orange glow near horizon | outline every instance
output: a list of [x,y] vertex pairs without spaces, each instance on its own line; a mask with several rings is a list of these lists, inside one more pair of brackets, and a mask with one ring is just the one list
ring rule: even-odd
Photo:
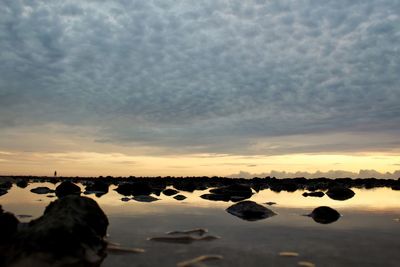
[[226,176],[239,173],[241,171],[253,174],[261,174],[276,171],[295,172],[299,171],[313,173],[317,171],[326,172],[332,170],[340,170],[354,172],[361,170],[374,170],[384,173],[399,170],[400,156],[395,154],[364,153],[355,155],[299,154],[294,154],[274,156],[243,156],[219,154],[202,154],[180,155],[146,156],[131,155],[120,153],[78,152],[54,153],[45,153],[27,152],[21,153],[4,151],[0,151],[0,175],[52,175],[55,169],[62,176],[98,176],[102,175],[121,176],[203,176],[211,176],[215,175]]

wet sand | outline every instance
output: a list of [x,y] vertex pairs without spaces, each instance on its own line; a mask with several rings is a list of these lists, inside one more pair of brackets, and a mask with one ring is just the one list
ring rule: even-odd
[[[138,254],[109,254],[101,266],[176,266],[180,262],[203,255],[221,255],[224,259],[204,262],[205,266],[298,266],[299,262],[313,263],[317,266],[398,266],[400,259],[398,251],[400,244],[400,222],[396,219],[400,218],[400,192],[389,188],[363,189],[353,189],[356,196],[345,201],[336,201],[325,196],[320,198],[302,196],[303,190],[277,193],[267,189],[254,194],[250,199],[260,204],[271,201],[278,204],[270,206],[264,205],[278,214],[266,219],[252,222],[246,221],[227,213],[225,209],[233,204],[232,202],[218,202],[201,199],[200,195],[208,191],[180,192],[188,198],[179,202],[171,196],[159,195],[160,200],[149,203],[144,203],[133,200],[126,202],[120,200],[123,196],[114,191],[115,186],[111,186],[108,194],[98,198],[93,195],[88,195],[96,200],[108,216],[110,223],[108,230],[109,240],[125,247],[144,248],[146,253]],[[41,215],[44,209],[54,198],[31,193],[30,189],[40,186],[47,186],[53,190],[57,185],[46,183],[33,183],[25,188],[19,188],[14,185],[7,194],[0,196],[0,203],[4,209],[18,215],[30,215],[34,216],[20,218],[21,221],[28,221]],[[165,236],[166,232],[206,227],[208,234],[221,237],[211,241],[201,241],[185,244],[148,241],[149,237]],[[310,213],[314,208],[324,205],[334,208],[342,215],[339,220],[330,224],[320,224],[302,215]],[[280,256],[280,252],[296,252],[298,256]]]

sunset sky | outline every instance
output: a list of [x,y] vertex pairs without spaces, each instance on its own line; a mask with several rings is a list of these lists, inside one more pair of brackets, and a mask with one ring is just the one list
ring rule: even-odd
[[247,0],[213,0],[193,1],[181,0],[45,1],[1,0],[0,15],[0,174],[51,175],[56,169],[60,175],[182,176],[217,175],[250,177],[255,175],[304,176],[377,176],[397,178],[400,174],[400,141],[400,0]]

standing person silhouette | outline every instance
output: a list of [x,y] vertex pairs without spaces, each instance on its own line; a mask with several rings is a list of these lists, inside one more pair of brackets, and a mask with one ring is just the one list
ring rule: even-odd
[[54,171],[54,175],[56,178],[57,174],[57,171]]

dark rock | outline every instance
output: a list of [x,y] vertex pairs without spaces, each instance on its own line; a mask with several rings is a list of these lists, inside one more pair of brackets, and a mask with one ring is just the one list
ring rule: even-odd
[[251,187],[247,185],[237,184],[232,184],[234,185],[225,186],[217,188],[212,189],[211,188],[210,193],[216,194],[220,194],[233,196],[237,196],[244,197],[248,198],[252,196],[252,192]]
[[137,195],[139,196],[135,196],[134,195],[133,200],[135,200],[139,202],[153,202],[159,200],[158,198],[152,196],[146,195]]
[[80,195],[81,191],[80,187],[73,183],[69,181],[64,181],[58,186],[56,188],[55,192],[57,197],[60,198],[64,197],[68,195]]
[[[0,245],[9,243],[10,239],[14,236],[17,231],[18,226],[19,222],[17,218],[12,214],[7,212],[4,212],[1,206],[0,207]],[[0,266],[1,264],[1,259],[0,261]]]
[[104,181],[100,180],[96,180],[92,183],[89,183],[85,188],[85,194],[94,194],[98,197],[100,197],[103,195],[108,193],[110,184]]
[[323,224],[328,224],[337,221],[340,217],[341,215],[335,210],[329,207],[325,206],[320,206],[322,207],[315,208],[312,212],[312,213],[308,215],[308,216],[312,217],[315,222]]
[[15,266],[30,266],[34,263],[38,266],[98,266],[105,256],[106,243],[104,240],[108,225],[108,219],[104,213],[95,201],[89,198],[75,195],[68,195],[49,204],[41,217],[28,223],[25,227],[21,227],[13,237],[6,249],[0,252],[2,258],[6,266],[10,265]]
[[338,200],[342,200],[340,201],[346,200],[351,198],[356,194],[351,189],[344,187],[331,187],[326,193],[331,199]]
[[205,199],[214,200],[224,201],[228,201],[230,200],[235,202],[244,200],[245,199],[250,198],[253,194],[250,186],[249,185],[237,184],[231,184],[233,185],[224,186],[212,189],[210,191],[211,194],[206,194],[202,196],[201,197]]
[[0,189],[3,189],[8,190],[12,188],[12,183],[9,181],[3,181],[5,182],[0,182]]
[[252,201],[244,201],[235,204],[226,209],[227,212],[244,220],[250,221],[254,221],[264,219],[275,215],[277,214],[267,208]]
[[16,185],[21,188],[26,188],[28,186],[28,182],[25,180],[23,179],[18,181],[17,180]]
[[172,189],[168,188],[170,189],[166,189],[162,191],[163,194],[167,196],[171,196],[176,194],[180,192],[179,191]]
[[30,190],[32,193],[39,194],[47,194],[55,192],[55,191],[47,187],[36,187],[38,188],[34,188]]
[[126,196],[135,195],[133,196],[144,195],[149,195],[152,193],[152,189],[148,183],[144,182],[135,182],[131,183],[124,183],[119,185],[116,190],[119,194]]
[[202,198],[207,200],[216,201],[223,201],[228,202],[230,200],[230,196],[228,195],[209,194],[204,194],[200,196]]
[[322,197],[326,194],[325,193],[321,191],[318,191],[314,192],[304,192],[302,195],[305,197]]
[[187,197],[183,195],[178,195],[174,196],[174,200],[175,199],[180,201],[186,199]]
[[9,192],[7,190],[0,188],[0,196],[7,194]]

